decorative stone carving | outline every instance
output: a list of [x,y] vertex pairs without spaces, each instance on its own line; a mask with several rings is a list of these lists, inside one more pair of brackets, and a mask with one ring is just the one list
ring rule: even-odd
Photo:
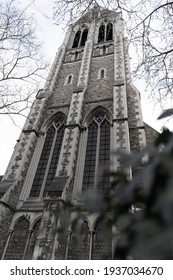
[[91,46],[91,42],[88,42],[85,48],[84,55],[84,57],[82,63],[81,71],[79,79],[79,83],[80,87],[82,85],[86,85],[87,80],[88,70],[87,72],[89,65],[90,61],[90,57],[92,49]]
[[44,88],[44,91],[50,91],[52,88],[56,75],[58,66],[59,66],[60,63],[61,65],[62,56],[63,58],[64,50],[62,49],[61,48],[57,55],[53,64],[47,80]]

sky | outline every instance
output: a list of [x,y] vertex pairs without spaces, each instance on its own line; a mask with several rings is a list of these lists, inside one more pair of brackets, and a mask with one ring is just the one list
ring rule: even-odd
[[[52,15],[53,0],[42,0],[40,5],[40,0],[35,0],[29,9],[29,10],[33,15],[37,22],[37,34],[39,38],[43,44],[43,53],[46,58],[52,63],[59,46],[62,44],[64,36],[64,31],[62,30],[62,26],[58,26],[54,25],[52,19],[48,18]],[[17,139],[18,139],[25,120],[23,117],[15,117],[15,125],[13,122],[8,116],[4,116],[0,115],[0,175],[4,174],[13,151]],[[162,121],[157,121],[157,118],[163,110],[159,106],[155,106],[154,102],[148,98],[148,94],[145,90],[144,81],[134,81],[134,84],[141,93],[141,101],[143,117],[144,121],[157,130],[160,131],[163,125],[171,128],[173,120],[168,121],[165,119]],[[23,0],[21,3],[24,7],[32,1],[27,0]],[[133,58],[134,54],[130,52],[131,62],[131,66],[133,70]]]

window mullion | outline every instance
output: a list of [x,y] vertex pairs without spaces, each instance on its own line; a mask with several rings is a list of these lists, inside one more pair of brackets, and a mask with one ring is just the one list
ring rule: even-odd
[[105,24],[105,28],[104,37],[104,42],[106,42],[107,32],[107,24]]
[[47,165],[45,172],[44,178],[42,183],[42,187],[41,188],[39,197],[42,197],[44,192],[45,187],[48,174],[50,166],[53,153],[54,149],[57,136],[57,128],[54,136],[54,138],[51,149],[49,156],[48,162]]
[[98,188],[97,187],[98,179],[98,175],[99,169],[98,171],[99,161],[99,157],[100,141],[100,124],[98,124],[97,139],[97,144],[96,153],[96,157],[95,172],[95,176],[94,185],[94,189]]
[[83,33],[83,30],[81,30],[80,39],[79,37],[78,47],[80,47]]

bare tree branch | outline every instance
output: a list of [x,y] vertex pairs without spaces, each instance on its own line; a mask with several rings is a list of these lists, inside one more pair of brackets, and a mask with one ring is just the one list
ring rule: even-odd
[[15,0],[7,0],[0,3],[0,114],[10,115],[23,114],[24,110],[31,105],[32,98],[36,93],[44,81],[45,71],[47,67],[44,58],[40,56],[41,46],[35,35],[35,24],[31,15],[29,17],[27,11],[28,7],[21,10],[17,6]]
[[54,19],[57,24],[61,22],[73,23],[87,11],[95,6],[99,9],[99,5],[114,11],[122,11],[124,19],[126,23],[126,28],[129,40],[129,45],[133,45],[133,46],[137,55],[136,67],[134,64],[134,76],[138,79],[145,78],[147,86],[150,90],[153,97],[157,100],[164,103],[172,98],[173,80],[173,22],[173,1],[165,0],[155,0],[151,1],[143,0],[129,0],[125,1],[121,0],[92,0],[94,1],[88,0],[58,0],[54,2]]

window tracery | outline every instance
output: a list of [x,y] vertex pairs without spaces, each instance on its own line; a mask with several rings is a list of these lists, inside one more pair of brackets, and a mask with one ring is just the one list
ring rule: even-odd
[[101,24],[99,28],[98,40],[98,44],[99,43],[112,40],[113,38],[113,26],[111,22],[105,22]]
[[51,126],[47,129],[46,134],[45,140],[40,158],[35,175],[30,194],[30,197],[34,197],[45,196],[49,193],[49,186],[51,183],[55,175],[60,153],[61,148],[65,129],[65,120],[64,115],[58,114],[54,120]]
[[71,229],[69,242],[68,247],[67,259],[69,260],[80,259],[78,260],[85,259],[89,259],[89,237],[88,239],[89,233],[89,229],[87,221],[82,218],[79,218],[74,220]]
[[85,46],[86,41],[87,39],[88,33],[88,29],[84,27],[84,28],[77,31],[74,38],[72,46],[72,48],[75,48]]
[[107,120],[105,112],[100,110],[94,114],[93,118],[88,127],[87,145],[85,158],[84,169],[83,175],[82,190],[85,191],[89,189],[96,188],[102,194],[106,194],[109,189],[109,177],[100,175],[100,170],[109,169],[110,159],[110,122]]
[[25,258],[25,254],[27,243],[28,234],[29,226],[29,221],[23,216],[21,216],[16,222],[14,226],[14,231],[10,239],[4,259],[10,260],[9,259],[15,260],[16,259],[21,260]]

